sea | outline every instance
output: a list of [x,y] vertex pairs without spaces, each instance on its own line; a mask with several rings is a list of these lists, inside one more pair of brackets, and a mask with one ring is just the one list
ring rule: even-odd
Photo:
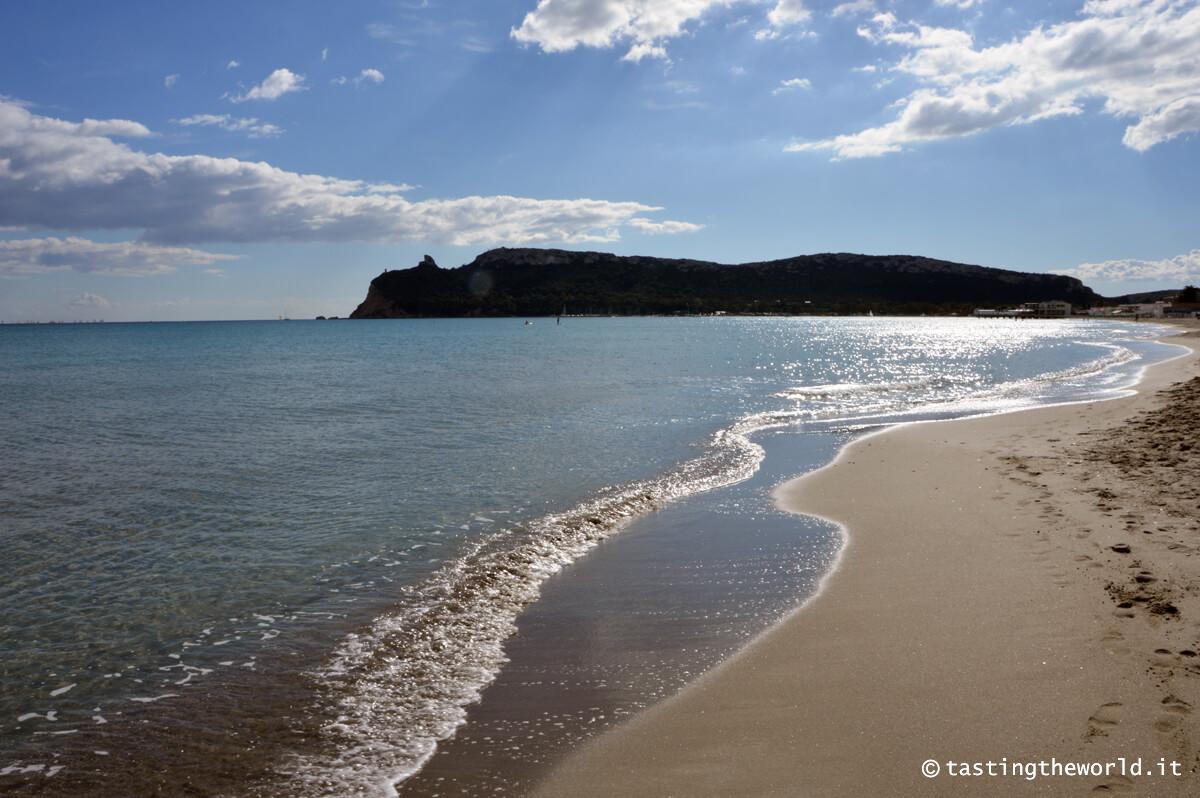
[[519,795],[576,746],[680,689],[811,597],[836,560],[844,533],[824,521],[781,513],[770,499],[774,486],[829,461],[853,436],[893,423],[929,421],[1125,395],[1146,365],[1177,354],[1157,325],[1104,320],[761,317],[566,318],[0,325],[0,791],[16,795],[220,795],[283,796]]

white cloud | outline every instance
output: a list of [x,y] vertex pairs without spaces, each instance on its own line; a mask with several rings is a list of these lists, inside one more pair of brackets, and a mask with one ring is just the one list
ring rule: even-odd
[[634,219],[662,209],[641,203],[588,199],[539,199],[501,195],[410,201],[393,186],[385,188],[362,181],[291,172],[264,163],[212,157],[139,152],[95,130],[130,132],[131,125],[148,134],[144,127],[128,121],[72,123],[41,116],[14,102],[0,100],[0,225],[52,230],[139,230],[143,241],[160,244],[212,242],[323,241],[395,241],[416,239],[454,244],[612,241]]
[[164,84],[165,88],[170,89],[174,87],[178,81],[180,75],[176,73],[165,76],[164,80]]
[[649,234],[674,234],[695,232],[701,230],[704,226],[691,223],[676,221],[658,221],[636,217],[629,220],[629,226],[641,232]]
[[262,122],[255,118],[235,118],[228,114],[198,114],[184,118],[172,120],[175,124],[186,126],[214,126],[226,131],[246,133],[250,138],[265,138],[276,137],[285,132],[282,128],[274,124]]
[[788,29],[805,23],[811,18],[811,14],[805,6],[803,0],[777,0],[776,5],[767,15],[768,27],[759,30],[754,34],[757,40],[767,40],[779,38]]
[[37,117],[38,122],[34,126],[45,130],[89,136],[100,136],[124,138],[142,138],[152,136],[151,131],[141,124],[133,121],[117,119],[109,120],[102,120],[84,119],[81,123],[75,124],[45,117]]
[[771,93],[777,95],[785,92],[797,90],[807,90],[811,88],[811,81],[806,78],[793,78],[780,81],[779,85]]
[[898,117],[884,125],[823,140],[792,143],[790,151],[831,150],[837,158],[872,157],[894,152],[916,143],[972,135],[998,127],[1027,124],[1053,117],[1081,114],[1085,100],[1101,99],[1103,113],[1133,120],[1124,137],[1125,145],[1141,151],[1200,127],[1200,6],[1193,0],[1087,0],[1078,19],[1030,31],[1022,37],[996,46],[977,48],[970,32],[900,22],[888,11],[875,15],[870,24],[859,28],[859,34],[873,43],[900,46],[910,51],[891,69],[910,76],[923,84],[898,103]]
[[74,298],[67,304],[74,308],[83,308],[106,309],[112,307],[112,302],[105,297],[92,293],[85,292]]
[[328,57],[329,49],[326,47],[322,49],[320,55],[322,63],[323,62],[327,61]]
[[647,58],[670,61],[665,47],[648,42],[638,42],[633,44],[627,52],[622,58],[623,61],[637,63]]
[[251,100],[260,100],[273,101],[286,94],[304,90],[305,76],[293,72],[286,68],[281,68],[275,70],[259,84],[254,86],[242,95],[230,98],[234,102],[243,102]]
[[361,86],[365,83],[381,84],[385,79],[384,74],[377,69],[371,68],[362,69],[358,76],[351,78],[340,76],[329,81],[335,85],[344,85],[351,83],[356,86]]
[[1182,284],[1200,282],[1200,250],[1193,251],[1171,258],[1153,261],[1133,259],[1122,259],[1093,263],[1085,263],[1071,269],[1055,271],[1057,273],[1076,277],[1086,282],[1115,283],[1152,281],[1156,282]]
[[[527,13],[520,25],[511,30],[511,37],[524,44],[535,45],[549,53],[567,52],[579,47],[610,48],[618,45],[629,46],[622,60],[638,62],[646,58],[667,59],[666,42],[685,34],[691,24],[698,22],[711,11],[736,5],[759,5],[763,0],[539,0],[535,9]],[[783,29],[805,23],[811,17],[802,0],[777,0],[766,16],[766,38],[775,38]]]
[[512,37],[523,44],[534,44],[549,53],[570,51],[580,46],[608,49],[620,42],[628,42],[632,45],[625,57],[630,60],[640,60],[656,48],[661,49],[663,40],[681,36],[687,24],[701,17],[712,8],[723,7],[738,0],[582,0],[539,0],[537,7],[526,15],[520,26],[511,30]]
[[388,194],[403,193],[415,190],[418,186],[405,183],[399,184],[382,182],[369,184],[364,191],[370,194]]
[[772,27],[781,28],[801,24],[808,21],[812,15],[805,6],[803,0],[778,0],[776,6],[768,13],[767,18]]
[[1144,115],[1136,124],[1126,128],[1122,141],[1127,147],[1142,152],[1185,133],[1200,131],[1200,95],[1193,95],[1175,100],[1155,112]]
[[836,18],[846,16],[853,16],[871,13],[877,9],[873,0],[850,0],[850,2],[845,2],[838,5],[832,10],[832,16]]
[[227,70],[231,70],[240,67],[240,62],[235,59],[231,59],[231,60],[227,62],[226,67]]
[[378,84],[384,82],[385,78],[384,74],[380,70],[373,68],[362,69],[355,82],[368,82]]
[[238,259],[234,256],[212,253],[189,248],[161,246],[142,242],[125,242],[103,243],[75,237],[60,238],[49,237],[32,239],[0,241],[0,275],[25,275],[69,271],[114,276],[148,276],[168,273],[183,265],[204,265]]
[[936,4],[943,7],[953,7],[964,10],[981,5],[985,0],[935,0]]

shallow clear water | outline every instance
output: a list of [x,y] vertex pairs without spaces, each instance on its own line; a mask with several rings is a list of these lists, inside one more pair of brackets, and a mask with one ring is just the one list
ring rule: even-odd
[[546,578],[647,510],[754,476],[764,455],[754,436],[768,429],[825,430],[905,418],[942,417],[1104,395],[1127,385],[1146,360],[1167,352],[1148,340],[1157,328],[1108,322],[948,319],[686,318],[537,320],[465,320],[36,326],[0,326],[0,541],[6,556],[0,608],[0,784],[68,777],[78,751],[115,749],[136,719],[169,735],[176,724],[207,725],[196,707],[280,683],[254,675],[290,673],[311,686],[295,713],[317,730],[303,753],[278,744],[280,778],[300,793],[368,791],[419,766],[505,660],[501,645]]

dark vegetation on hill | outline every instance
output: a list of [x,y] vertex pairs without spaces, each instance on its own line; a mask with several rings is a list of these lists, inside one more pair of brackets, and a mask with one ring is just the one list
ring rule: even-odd
[[384,272],[371,282],[367,296],[350,317],[371,318],[556,315],[560,313],[629,315],[705,313],[890,313],[905,314],[967,312],[978,306],[1003,306],[1032,301],[1063,300],[1084,308],[1104,300],[1073,277],[1027,273],[955,263],[916,256],[872,256],[842,253],[809,255],[772,261],[729,265],[701,261],[529,248],[486,251],[469,264],[453,269],[440,269],[428,255],[417,267]]
[[1108,301],[1112,304],[1128,304],[1151,303],[1159,301],[1167,301],[1175,299],[1181,292],[1179,289],[1168,289],[1166,290],[1160,290],[1128,294],[1112,298]]

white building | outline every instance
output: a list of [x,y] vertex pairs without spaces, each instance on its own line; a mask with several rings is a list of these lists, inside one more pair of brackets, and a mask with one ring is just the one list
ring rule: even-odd
[[1073,308],[1070,302],[1062,301],[1044,301],[1031,304],[1037,315],[1044,317],[1071,317]]

